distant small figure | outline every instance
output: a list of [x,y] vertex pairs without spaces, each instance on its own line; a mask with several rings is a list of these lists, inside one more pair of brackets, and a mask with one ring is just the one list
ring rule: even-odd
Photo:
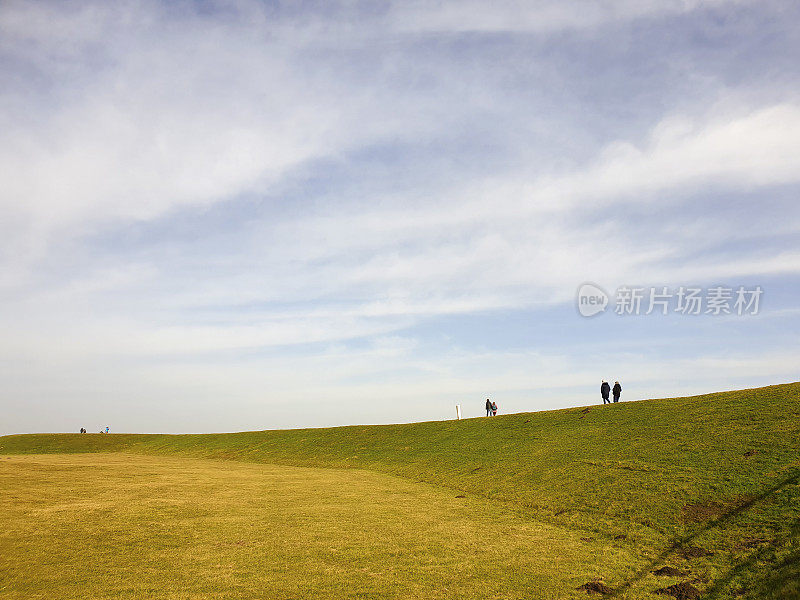
[[491,403],[492,416],[496,416],[498,408],[496,403],[494,402]]
[[618,402],[621,394],[622,389],[620,383],[617,381],[614,386],[612,391],[613,393],[613,401],[614,403]]
[[600,389],[603,402],[604,405],[610,403],[609,399],[609,395],[611,388],[607,381],[602,380]]
[[83,434],[84,434],[88,431],[85,428],[81,427],[80,429],[80,433]]
[[486,415],[487,417],[491,415],[492,407],[492,403],[487,397],[485,405],[486,411]]
[[109,427],[106,427],[105,429],[105,433],[108,434],[109,432]]

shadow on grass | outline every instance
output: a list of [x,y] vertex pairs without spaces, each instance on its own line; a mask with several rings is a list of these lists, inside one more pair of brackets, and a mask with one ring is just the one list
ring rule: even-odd
[[713,600],[730,597],[732,585],[738,581],[738,589],[732,591],[745,600],[786,600],[800,598],[800,519],[791,526],[788,539],[782,540],[785,552],[773,545],[762,547],[739,562],[723,577],[717,580],[706,592],[704,597]]
[[[754,600],[779,599],[798,599],[798,581],[800,581],[800,549],[796,548],[786,557],[777,556],[775,546],[769,546],[761,549],[734,566],[725,576],[715,581],[702,597],[713,599],[727,597],[726,591],[731,582],[737,579],[746,580],[750,582],[740,597]],[[656,567],[683,548],[690,546],[693,541],[708,531],[726,526],[731,520],[767,499],[790,485],[800,484],[800,471],[796,471],[765,490],[760,494],[739,505],[722,515],[706,523],[700,528],[676,540],[644,567],[635,573],[613,591],[610,597],[617,597],[645,577]],[[790,525],[789,544],[797,542],[800,535],[800,521]],[[788,590],[789,595],[774,595],[783,594],[783,590]]]

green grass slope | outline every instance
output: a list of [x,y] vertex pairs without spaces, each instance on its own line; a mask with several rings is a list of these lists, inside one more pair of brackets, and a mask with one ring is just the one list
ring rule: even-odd
[[[154,455],[174,455],[298,466],[365,469],[432,484],[508,506],[530,518],[578,530],[634,546],[643,566],[621,586],[630,586],[657,566],[691,560],[700,565],[704,574],[696,584],[706,589],[706,597],[728,597],[734,592],[755,598],[800,598],[800,382],[754,389],[697,396],[445,422],[197,435],[157,435],[43,434],[0,437],[0,454],[85,453],[121,452]],[[686,558],[686,548],[697,546],[714,553],[700,558]]]

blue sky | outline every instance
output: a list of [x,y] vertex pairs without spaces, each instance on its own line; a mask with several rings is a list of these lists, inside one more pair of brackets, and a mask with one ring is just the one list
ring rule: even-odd
[[[0,5],[0,182],[0,433],[93,430],[168,432],[225,431],[453,418],[457,402],[466,416],[480,415],[485,397],[496,399],[502,413],[594,404],[601,378],[622,381],[624,401],[797,381],[800,277],[800,5],[788,1],[358,2],[6,2]],[[587,320],[576,309],[576,290],[588,280],[613,293],[619,286],[763,288],[757,315],[615,315],[611,309]]]

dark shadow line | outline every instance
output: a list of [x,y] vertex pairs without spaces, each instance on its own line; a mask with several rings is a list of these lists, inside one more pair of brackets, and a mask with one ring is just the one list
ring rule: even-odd
[[[708,595],[708,600],[713,600],[720,597],[724,590],[737,575],[749,569],[755,564],[762,561],[769,553],[774,548],[768,547],[762,547],[734,566],[722,577],[716,580],[712,586],[704,593]],[[797,552],[788,556],[775,567],[776,571],[797,562],[800,557]],[[800,520],[797,520],[791,527],[788,539],[792,541],[800,532]]]
[[712,529],[720,527],[732,519],[788,485],[800,482],[800,469],[789,476],[770,487],[757,496],[741,504],[719,517],[710,521],[700,528],[674,541],[654,559],[630,577],[613,591],[609,596],[613,598],[618,596],[628,589],[634,584],[642,580],[657,565],[664,562],[666,558],[704,533]]

